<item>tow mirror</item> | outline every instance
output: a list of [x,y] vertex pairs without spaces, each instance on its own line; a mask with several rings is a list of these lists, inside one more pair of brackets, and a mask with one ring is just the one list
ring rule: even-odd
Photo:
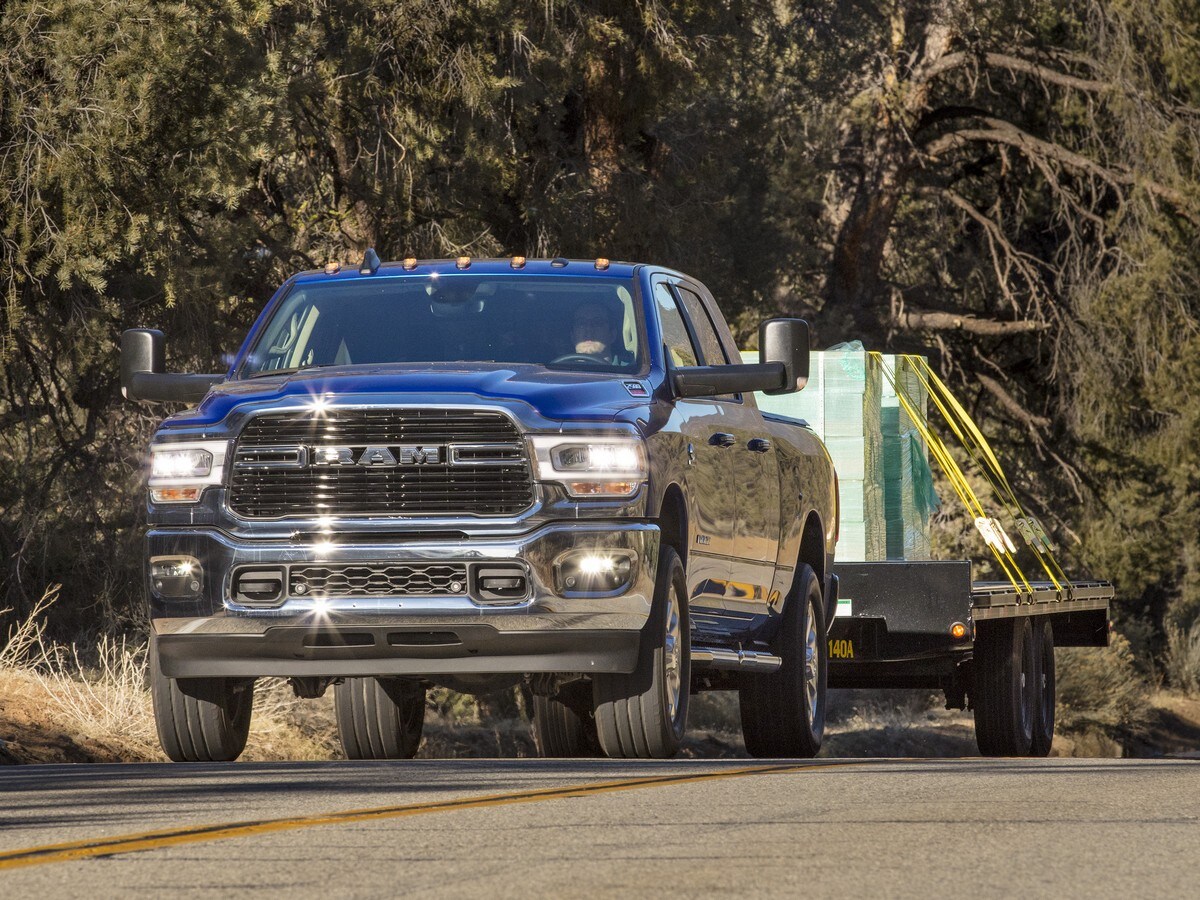
[[765,389],[764,393],[771,395],[789,393],[801,390],[805,387],[809,376],[810,356],[810,331],[807,321],[797,318],[774,318],[761,323],[759,335],[760,364],[782,363],[784,367],[783,386],[772,389]]
[[760,363],[754,364],[674,368],[672,381],[676,396],[683,398],[712,396],[758,391],[773,395],[798,391],[806,385],[809,372],[809,327],[803,319],[779,318],[765,321],[760,327]]
[[165,369],[165,338],[161,331],[150,329],[131,329],[124,332],[121,339],[121,390],[124,397],[131,400],[199,402],[205,396],[212,385],[224,380],[224,374],[166,374]]

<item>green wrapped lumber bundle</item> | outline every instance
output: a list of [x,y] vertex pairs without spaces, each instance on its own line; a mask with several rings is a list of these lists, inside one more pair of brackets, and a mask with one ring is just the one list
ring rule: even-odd
[[927,422],[928,404],[927,391],[910,362],[903,357],[884,355],[883,360],[885,375],[883,384],[881,417],[883,432],[884,475],[886,534],[886,558],[917,560],[930,558],[930,517],[937,504],[928,463],[928,451],[908,408],[900,402],[895,388],[900,388],[922,427]]
[[[875,561],[887,559],[928,559],[930,555],[929,518],[936,502],[924,444],[908,412],[900,404],[884,366],[904,389],[918,416],[926,416],[927,396],[910,364],[893,356],[873,357],[854,345],[811,353],[809,384],[800,393],[772,396],[756,393],[756,400],[761,410],[806,421],[827,447],[839,477],[841,518],[837,558],[841,561]],[[757,353],[743,351],[745,362],[757,362]]]

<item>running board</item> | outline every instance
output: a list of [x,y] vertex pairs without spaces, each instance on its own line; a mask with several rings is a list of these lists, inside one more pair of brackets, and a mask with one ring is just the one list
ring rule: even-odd
[[710,648],[692,647],[691,652],[691,660],[694,666],[701,668],[750,672],[775,672],[781,667],[782,661],[779,657],[770,653],[758,651],[737,651],[721,648]]

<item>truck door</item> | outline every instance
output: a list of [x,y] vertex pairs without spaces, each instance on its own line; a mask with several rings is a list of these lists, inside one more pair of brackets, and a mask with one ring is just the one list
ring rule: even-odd
[[[768,615],[769,596],[774,579],[780,532],[780,479],[775,449],[752,397],[738,394],[720,398],[723,418],[720,430],[726,437],[732,471],[731,490],[736,524],[730,553],[731,574],[724,605],[731,627],[737,628],[736,620]],[[684,283],[675,283],[675,288],[705,365],[724,365],[741,360],[724,347],[717,325],[723,319],[701,298],[700,289]],[[733,337],[725,330],[730,346]]]
[[[726,424],[725,402],[710,398],[692,398],[675,401],[673,428],[678,430],[681,442],[680,452],[686,455],[685,484],[689,521],[687,578],[693,631],[698,639],[724,635],[723,605],[731,575],[731,558],[735,544],[737,508],[731,487],[733,476],[730,448],[718,438]],[[699,365],[701,357],[674,295],[665,280],[659,279],[653,283],[653,294],[668,368]]]

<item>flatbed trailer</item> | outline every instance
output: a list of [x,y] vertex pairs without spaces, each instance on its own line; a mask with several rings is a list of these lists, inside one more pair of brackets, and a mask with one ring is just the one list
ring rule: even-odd
[[984,756],[1048,755],[1053,737],[1056,696],[1054,654],[1055,646],[1106,647],[1109,640],[1109,605],[1115,594],[1112,585],[1105,581],[1033,582],[1018,589],[1008,582],[973,581],[971,561],[926,561],[845,562],[834,566],[838,581],[838,609],[829,633],[829,686],[835,688],[924,688],[944,691],[947,708],[974,710],[977,742]]

